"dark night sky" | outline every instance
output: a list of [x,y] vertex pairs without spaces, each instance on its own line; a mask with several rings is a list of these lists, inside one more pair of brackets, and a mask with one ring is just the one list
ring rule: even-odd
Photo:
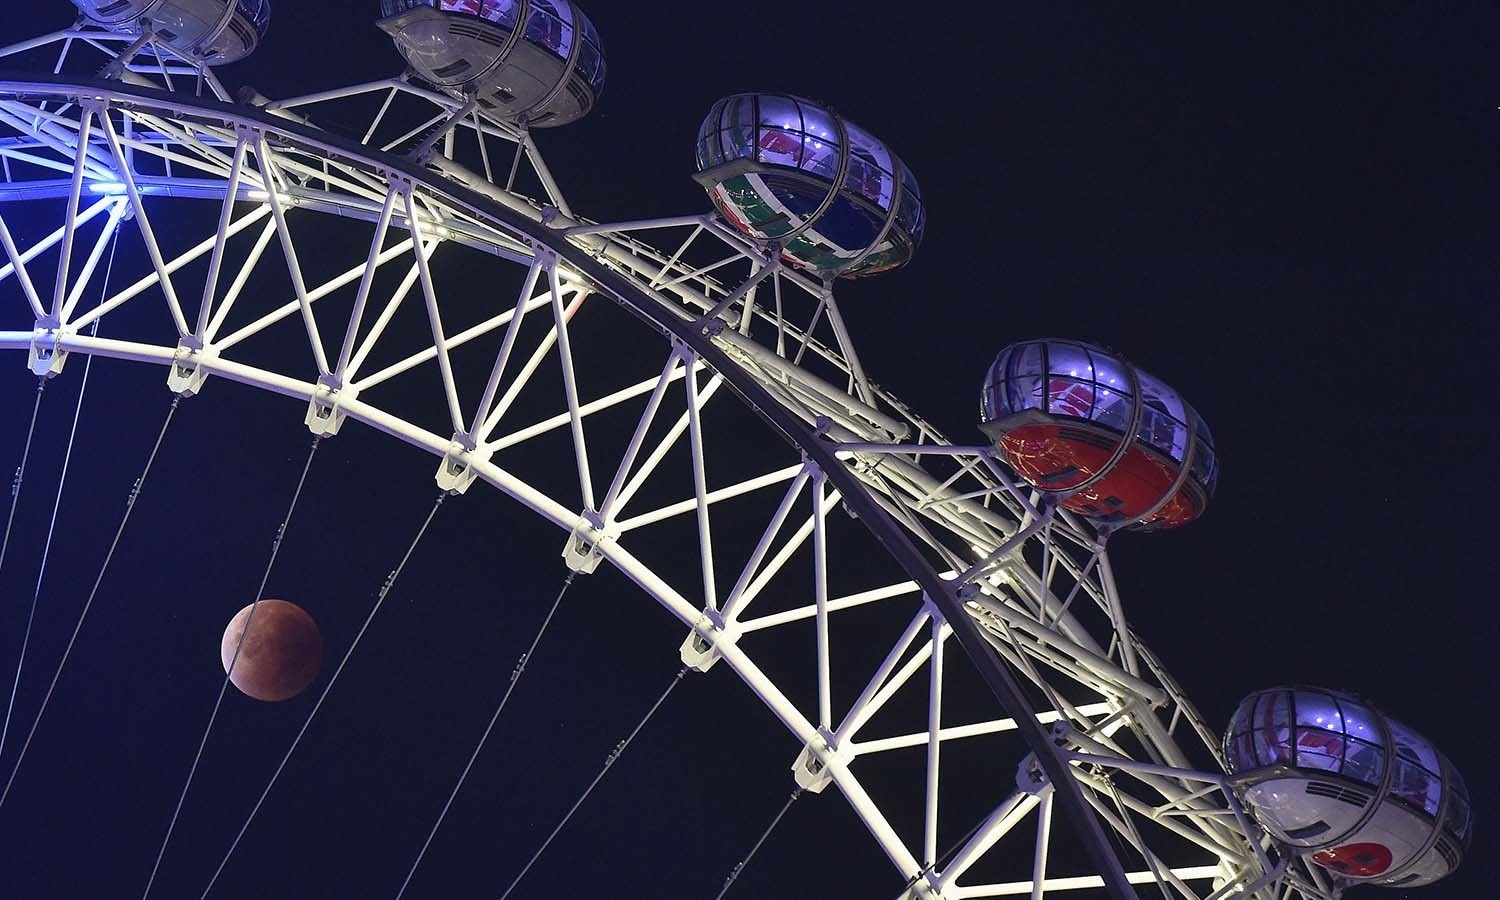
[[[931,219],[924,246],[908,268],[845,286],[840,298],[868,370],[957,441],[972,440],[979,379],[1001,345],[1036,336],[1071,336],[1111,346],[1180,389],[1213,427],[1224,468],[1209,515],[1182,532],[1120,538],[1112,555],[1134,623],[1208,717],[1220,727],[1242,694],[1297,680],[1357,691],[1432,738],[1467,776],[1479,821],[1472,856],[1461,873],[1413,898],[1487,897],[1500,792],[1486,750],[1499,736],[1485,702],[1496,676],[1492,517],[1500,442],[1490,400],[1495,317],[1500,16],[1489,4],[1335,4],[1214,8],[1196,4],[990,4],[913,12],[852,2],[777,6],[662,3],[589,6],[610,62],[609,86],[591,118],[538,139],[576,209],[597,221],[699,212],[706,201],[690,177],[694,128],[715,98],[737,90],[785,90],[824,101],[888,142],[919,176]],[[217,686],[217,628],[250,597],[307,442],[299,407],[216,384],[186,406],[73,658],[0,826],[0,899],[138,896]],[[355,662],[226,874],[224,897],[355,897],[391,895],[558,580],[559,535],[485,494],[439,522]],[[570,636],[542,649],[426,864],[414,897],[493,897],[675,669],[680,628],[642,605],[619,576],[581,582],[560,626]],[[533,877],[532,896],[557,877],[560,896],[708,897],[790,788],[785,769],[798,749],[725,672],[683,685],[672,713],[652,726]],[[339,653],[432,499],[431,459],[354,426],[325,449],[269,592],[357,599],[318,613],[331,653]],[[158,371],[102,363],[94,369],[62,526],[17,711],[28,724],[167,402]],[[154,896],[194,896],[308,708],[302,701],[271,708],[229,697]],[[263,49],[221,76],[276,98],[395,73],[401,60],[374,26],[375,2],[282,3]],[[890,897],[901,887],[841,801],[799,806],[730,897]],[[0,670],[11,672],[82,360],[43,405],[36,478],[27,481],[15,544],[0,576]],[[71,7],[52,1],[12,10],[0,32],[5,42],[68,23]],[[31,385],[16,360],[0,406],[23,426]],[[20,425],[0,435],[0,470],[20,455]],[[653,621],[619,630],[619,610]]]

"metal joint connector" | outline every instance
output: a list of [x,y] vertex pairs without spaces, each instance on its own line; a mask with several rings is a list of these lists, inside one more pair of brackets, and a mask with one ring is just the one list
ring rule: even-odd
[[466,492],[478,476],[475,466],[479,463],[487,462],[493,451],[483,446],[471,448],[465,436],[456,435],[450,443],[437,471],[436,480],[439,488],[448,494],[461,494]]
[[318,389],[310,401],[305,418],[305,424],[314,435],[321,437],[329,437],[337,434],[347,415],[342,404],[357,397],[358,389],[352,386],[345,386],[335,376],[320,376]]
[[62,334],[58,322],[50,316],[43,319],[37,320],[29,347],[27,365],[31,372],[40,378],[51,378],[61,373],[67,354],[59,345]]
[[217,349],[210,347],[195,346],[199,341],[186,339],[181,339],[174,353],[167,380],[167,386],[174,393],[181,397],[194,397],[200,392],[209,374],[202,362],[217,357]]
[[694,624],[692,630],[680,647],[680,657],[685,667],[701,672],[706,672],[722,657],[722,647],[733,644],[738,636],[738,631],[726,631],[723,616],[715,610],[705,609]]
[[1052,789],[1051,781],[1040,764],[1035,754],[1028,754],[1017,767],[1016,782],[1018,790],[1034,796],[1040,797]]
[[572,573],[590,574],[596,570],[603,556],[600,546],[618,537],[617,530],[612,526],[606,527],[598,513],[592,510],[584,510],[580,516],[580,522],[571,532],[562,552],[565,564]]
[[832,782],[834,768],[847,765],[850,757],[847,751],[835,745],[836,738],[825,729],[819,728],[817,737],[805,746],[792,766],[795,781],[801,789],[818,794]]

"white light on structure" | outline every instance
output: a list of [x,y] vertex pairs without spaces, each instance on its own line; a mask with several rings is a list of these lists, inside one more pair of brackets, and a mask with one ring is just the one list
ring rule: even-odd
[[101,181],[99,182],[92,182],[88,185],[88,189],[91,193],[105,195],[113,195],[125,193],[127,189],[124,183],[112,181]]
[[[1033,881],[967,886],[965,893],[970,896],[994,897],[1024,895],[1033,893]],[[1045,879],[1042,886],[1044,891],[1069,891],[1103,888],[1104,882],[1100,876],[1054,877]],[[1219,867],[1212,865],[1175,868],[1170,870],[1173,875],[1185,881],[1206,880],[1216,878],[1219,873]],[[1127,880],[1132,884],[1150,884],[1157,880],[1155,873],[1147,871],[1127,872]]]

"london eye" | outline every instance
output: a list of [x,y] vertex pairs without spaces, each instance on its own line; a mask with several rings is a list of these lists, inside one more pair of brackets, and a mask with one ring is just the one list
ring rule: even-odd
[[[921,115],[872,120],[791,86],[799,65],[720,78],[684,66],[713,99],[610,126],[616,138],[680,160],[684,186],[657,207],[631,210],[607,189],[641,176],[590,127],[633,82],[609,53],[615,38],[572,0],[395,0],[298,14],[332,43],[358,28],[385,42],[384,75],[302,85],[294,58],[254,70],[286,12],[252,0],[75,0],[77,20],[0,48],[0,344],[15,369],[4,400],[16,467],[1,558],[9,697],[0,752],[0,896],[823,896],[927,898],[1094,896],[1334,900],[1367,884],[1420,888],[1456,873],[1472,846],[1476,805],[1445,731],[1350,689],[1308,687],[1297,674],[1236,686],[1244,701],[1221,721],[1204,714],[1138,611],[1154,597],[1139,565],[1110,557],[1170,543],[1224,513],[1214,499],[1244,459],[1209,422],[1214,374],[1098,341],[1086,322],[1062,337],[1012,332],[999,308],[952,320],[988,340],[987,359],[956,362],[940,349],[864,354],[874,322],[898,334],[905,316],[950,316],[921,273],[944,211],[995,196],[939,197],[902,140]],[[937,424],[900,398],[903,371],[948,383],[970,418]],[[977,258],[967,287],[1007,303]],[[895,277],[910,296],[882,306],[875,284]]]

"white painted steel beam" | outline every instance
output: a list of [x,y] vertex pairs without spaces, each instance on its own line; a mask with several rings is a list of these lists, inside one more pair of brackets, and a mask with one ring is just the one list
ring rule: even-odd
[[[213,252],[193,335],[211,343],[274,233],[281,238],[297,302],[272,315],[284,317],[300,309],[320,374],[352,384],[403,297],[419,282],[432,331],[432,346],[372,376],[365,387],[436,360],[454,432],[485,442],[556,343],[567,413],[503,435],[506,447],[569,424],[584,506],[593,507],[583,420],[595,412],[642,398],[648,410],[617,466],[604,504],[609,520],[638,529],[692,509],[698,515],[700,560],[707,609],[717,604],[710,526],[715,502],[792,481],[750,560],[722,602],[729,628],[701,635],[803,745],[811,745],[821,730],[833,733],[842,756],[830,766],[830,776],[904,878],[919,877],[935,853],[938,815],[951,779],[939,779],[941,745],[949,740],[1020,730],[1033,742],[1039,729],[1026,717],[943,726],[942,669],[955,659],[942,650],[954,627],[970,628],[962,606],[949,623],[936,610],[951,598],[937,596],[907,629],[836,731],[832,731],[838,655],[831,653],[832,612],[939,588],[912,556],[897,556],[915,574],[912,582],[831,598],[827,583],[831,572],[859,561],[831,556],[823,517],[842,498],[823,479],[858,488],[849,471],[874,466],[880,477],[867,479],[878,499],[912,515],[910,529],[930,528],[963,551],[991,557],[1006,536],[1025,524],[1017,513],[1032,508],[1017,486],[994,470],[988,448],[946,448],[934,430],[871,385],[868,389],[828,295],[796,273],[773,271],[777,310],[746,309],[776,326],[775,349],[727,329],[711,345],[682,330],[683,321],[732,300],[736,291],[709,276],[737,260],[756,263],[744,241],[721,234],[722,224],[697,215],[637,224],[640,227],[693,226],[694,233],[671,258],[627,236],[606,238],[603,230],[573,220],[540,156],[523,135],[521,144],[564,216],[542,225],[542,210],[490,184],[462,183],[502,208],[476,203],[461,187],[427,182],[429,175],[362,158],[360,150],[298,124],[278,125],[265,112],[214,113],[225,118],[225,132],[195,121],[194,100],[131,94],[131,89],[48,87],[63,98],[96,97],[104,106],[127,98],[132,124],[157,122],[159,139],[138,133],[106,136],[132,209],[140,213],[143,187],[164,197],[216,197],[221,205],[217,232],[170,263],[153,254],[153,274],[111,297],[81,320],[85,324],[152,288],[161,288],[179,326],[179,339],[186,329],[169,277],[188,261]],[[1039,574],[1032,569],[1039,536],[1016,542],[1016,554],[993,577],[1016,587],[1010,602],[986,596],[1005,631],[1018,637],[1012,648],[1006,640],[996,647],[1028,668],[1033,657],[1054,666],[1059,675],[1088,685],[1101,679],[1133,699],[1176,698],[1148,680],[1165,676],[1137,664],[1131,635],[1107,570],[1096,578],[1061,548],[1048,543]],[[534,289],[541,252],[558,252],[569,274],[548,262],[548,284],[541,298],[523,288],[514,307],[465,332],[471,338],[505,326],[508,335],[467,428],[448,354],[462,337],[446,335],[440,316],[447,301],[435,286],[428,258],[438,242],[461,243],[529,266]],[[584,404],[572,367],[567,325],[588,295],[602,293],[678,339],[659,377],[622,387],[610,385]],[[700,408],[725,381],[759,405],[760,412],[820,460],[817,471],[797,463],[749,479],[741,475],[729,487],[709,488],[717,437],[704,431]],[[376,223],[365,263],[310,291],[302,284],[285,212],[292,204]],[[859,756],[913,745],[925,747],[924,818],[917,848],[907,846],[851,771]],[[734,638],[808,619],[816,620],[816,711],[798,709]],[[702,628],[703,611],[629,552],[644,537],[622,527],[595,549],[687,627]],[[959,876],[1022,818],[1037,799],[1029,794],[998,810],[939,877],[945,899],[1001,895],[1022,881],[1004,885],[958,885]],[[860,742],[854,738],[864,723],[925,665],[929,671],[926,731]],[[622,519],[619,514],[685,433],[694,485],[692,499]],[[570,497],[565,503],[476,453],[472,462],[481,478],[568,533],[590,523]],[[313,302],[357,278],[362,282],[356,311],[347,324],[335,375],[328,366],[313,316]],[[423,429],[363,396],[352,396],[340,408],[351,417],[442,457],[454,438]],[[322,387],[316,382],[206,354],[200,363],[207,372],[309,402]],[[72,163],[95,164],[94,147],[76,133],[89,128],[54,111],[44,114],[34,148]],[[157,346],[68,333],[58,334],[59,349],[168,365],[177,338]],[[358,340],[373,271],[380,264],[410,250],[416,257],[404,282],[363,341]],[[520,320],[534,302],[552,306],[553,325],[524,366],[507,382],[506,371]],[[226,243],[232,235],[270,214],[251,255],[216,310],[212,307]],[[236,140],[237,127],[253,129],[257,162],[266,178],[256,210],[232,221],[231,202],[243,194],[244,139]],[[638,466],[649,427],[669,384],[684,378],[688,410]],[[197,165],[219,178],[131,178],[126,150],[159,151],[166,163]],[[776,577],[812,602],[739,623],[737,617]],[[684,272],[679,259],[701,228],[735,249],[735,257]],[[70,213],[81,204],[86,177],[73,165],[68,179],[0,188],[61,198]],[[783,284],[794,284],[816,301],[812,323],[799,333],[781,310]],[[413,178],[399,216],[411,235],[398,249],[382,247],[386,230],[397,218],[391,177]],[[813,480],[812,515],[772,553],[804,483]],[[54,310],[66,294],[76,225],[64,225],[58,279],[51,287]],[[839,455],[798,429],[788,411],[806,423],[826,414],[833,422],[829,435],[843,444]],[[790,351],[854,379],[859,396],[784,357]],[[1090,609],[1065,609],[1053,578],[1071,578]],[[810,338],[820,316],[828,315],[842,354]],[[793,573],[786,563],[812,538],[815,572]],[[334,96],[334,92],[304,102],[335,102],[345,96],[382,91],[394,97],[396,84],[371,84]],[[958,475],[937,477],[925,471],[924,458],[955,457]],[[1102,620],[1124,658],[1118,665],[1095,643]],[[29,329],[0,333],[0,347],[25,348],[35,335]],[[220,343],[219,350],[271,325],[265,317]],[[5,92],[16,83],[0,83],[0,121],[14,125],[15,104],[5,105]],[[719,369],[701,390],[696,379],[699,356]],[[852,497],[864,516],[880,515],[870,496]],[[1142,740],[1171,747],[1172,735],[1146,730]],[[1023,894],[1037,889],[1046,864],[1038,864]],[[930,640],[908,657],[915,635],[926,629]],[[883,443],[915,430],[917,444]],[[34,288],[27,298],[36,314],[46,310]],[[996,658],[987,651],[975,658],[982,668]],[[1182,827],[1200,829],[1190,811]],[[1051,892],[1057,879],[1043,879],[1042,887]]]

